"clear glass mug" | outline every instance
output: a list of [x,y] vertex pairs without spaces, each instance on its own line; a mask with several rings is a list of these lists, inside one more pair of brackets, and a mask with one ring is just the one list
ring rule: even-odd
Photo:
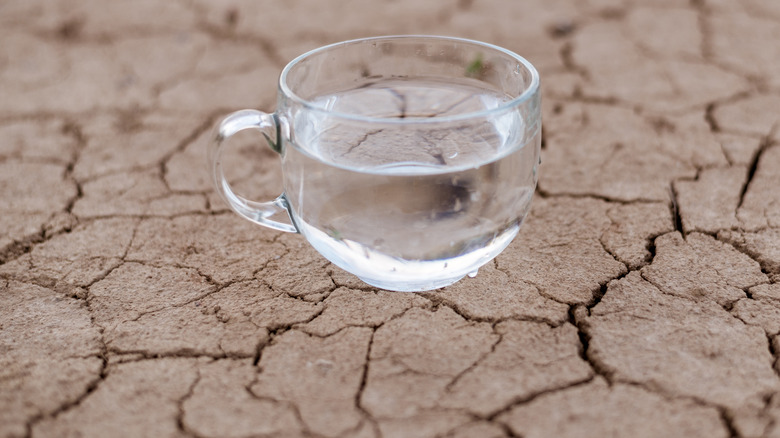
[[[541,134],[539,75],[533,66],[519,55],[489,44],[456,38],[427,36],[392,36],[354,40],[326,46],[301,55],[286,66],[280,76],[277,111],[272,114],[247,109],[229,115],[219,124],[208,154],[209,167],[218,192],[236,213],[251,221],[277,230],[301,233],[315,249],[334,264],[378,288],[397,291],[425,291],[450,285],[493,259],[512,241],[529,209],[537,181]],[[285,192],[272,202],[253,202],[234,193],[224,176],[221,160],[225,140],[243,129],[258,129],[272,148],[281,155]]]

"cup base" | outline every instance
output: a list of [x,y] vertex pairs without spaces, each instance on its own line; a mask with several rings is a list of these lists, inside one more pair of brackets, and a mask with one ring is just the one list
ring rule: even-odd
[[385,290],[399,292],[424,292],[442,288],[454,284],[466,276],[462,276],[440,280],[428,280],[417,282],[396,283],[370,279],[359,277],[361,281],[369,285]]

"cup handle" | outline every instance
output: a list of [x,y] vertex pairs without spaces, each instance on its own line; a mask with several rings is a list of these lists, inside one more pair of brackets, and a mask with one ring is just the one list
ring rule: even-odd
[[[289,211],[289,206],[284,194],[269,202],[258,202],[249,200],[234,193],[225,177],[222,164],[222,154],[225,143],[231,136],[246,129],[256,129],[265,137],[272,149],[279,153],[281,140],[278,131],[278,121],[274,115],[254,110],[240,110],[229,115],[217,126],[215,134],[208,148],[208,164],[212,179],[217,191],[233,210],[245,218],[255,223],[277,230],[288,232],[298,232]],[[270,218],[274,216],[284,212],[288,222],[281,222]]]

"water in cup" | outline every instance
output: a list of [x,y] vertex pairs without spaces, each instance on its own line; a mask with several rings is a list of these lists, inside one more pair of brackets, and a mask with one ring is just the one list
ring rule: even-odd
[[[398,290],[398,284],[404,284],[403,290],[426,290],[450,283],[474,271],[500,253],[513,240],[528,209],[536,182],[536,165],[538,161],[539,129],[526,129],[522,115],[515,109],[500,110],[511,97],[480,86],[475,80],[446,81],[367,78],[350,89],[310,98],[314,106],[324,111],[309,110],[291,115],[294,127],[283,153],[285,191],[297,229],[327,258],[376,287]],[[363,119],[355,122],[351,115],[383,119],[374,127]],[[473,117],[474,112],[491,111],[483,117]],[[392,278],[392,284],[384,283],[385,278]],[[334,112],[348,116],[334,117]]]
[[[293,60],[280,74],[277,110],[272,114],[254,110],[234,111],[219,124],[207,155],[215,188],[236,213],[255,223],[285,232],[299,232],[328,260],[372,285],[394,291],[423,291],[447,286],[467,275],[472,276],[511,242],[527,212],[536,183],[536,174],[539,157],[541,116],[538,73],[525,59],[507,50],[488,44],[457,38],[429,36],[386,36],[348,41],[313,50]],[[257,202],[236,195],[225,178],[221,156],[226,139],[245,129],[257,129],[282,156],[285,192],[272,202]]]

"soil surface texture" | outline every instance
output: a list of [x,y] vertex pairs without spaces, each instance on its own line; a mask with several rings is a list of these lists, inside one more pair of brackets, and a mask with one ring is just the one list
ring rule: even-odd
[[[310,437],[315,438],[780,437],[780,0],[388,0],[384,1],[256,0],[5,0],[0,7],[0,437]],[[524,55],[539,69],[542,79],[544,132],[540,180],[531,211],[514,243],[476,276],[431,293],[393,293],[370,288],[321,257],[298,235],[266,230],[236,216],[216,194],[206,173],[205,148],[217,120],[242,107],[274,111],[277,79],[285,64],[308,49],[347,39],[385,34],[442,34],[487,41]],[[224,161],[237,190],[252,199],[271,200],[282,191],[279,157],[250,133],[238,135]]]

